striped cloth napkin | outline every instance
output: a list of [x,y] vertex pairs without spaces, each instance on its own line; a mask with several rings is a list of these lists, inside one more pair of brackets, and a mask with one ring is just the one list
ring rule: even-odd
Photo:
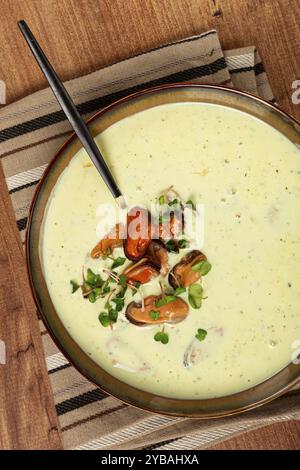
[[[129,406],[105,394],[79,374],[56,347],[40,321],[42,338],[65,448],[72,449],[196,449],[205,448],[239,433],[277,421],[291,419],[300,419],[300,390],[294,390],[266,406],[239,416],[217,420],[201,420],[174,418],[152,414]],[[222,50],[216,31],[211,31],[163,46],[82,77],[67,82],[66,86],[85,119],[101,108],[133,92],[152,86],[185,81],[199,83],[227,84],[253,93],[273,102],[274,100],[263,65],[254,46],[227,51]],[[49,89],[44,89],[0,110],[0,155],[21,238],[24,238],[29,207],[36,185],[56,150],[71,133],[69,125]]]

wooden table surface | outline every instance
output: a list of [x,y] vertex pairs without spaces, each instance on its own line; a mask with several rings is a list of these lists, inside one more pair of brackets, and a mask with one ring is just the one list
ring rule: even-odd
[[[7,89],[7,104],[46,86],[45,81],[37,70],[16,26],[17,19],[25,19],[39,39],[62,79],[66,80],[92,71],[145,50],[173,40],[200,33],[210,28],[217,28],[224,49],[256,44],[266,68],[273,91],[281,107],[300,119],[300,106],[292,103],[292,82],[300,77],[300,61],[295,61],[300,49],[300,9],[299,0],[26,0],[1,0],[0,42],[1,46],[0,79],[5,81]],[[0,170],[0,338],[5,341],[7,349],[7,365],[0,365],[0,448],[13,449],[28,448],[62,448],[61,438],[52,395],[46,369],[35,311],[27,281],[23,253],[2,171]],[[293,449],[300,448],[300,422],[289,422],[269,426],[260,430],[249,432],[213,447],[220,449],[287,448]]]

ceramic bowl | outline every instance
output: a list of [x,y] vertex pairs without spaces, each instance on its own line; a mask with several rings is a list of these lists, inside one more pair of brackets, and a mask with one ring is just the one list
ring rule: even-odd
[[[154,412],[178,416],[204,418],[225,416],[248,410],[263,404],[279,396],[295,384],[300,376],[300,365],[292,363],[272,377],[256,386],[236,394],[213,399],[176,399],[159,396],[140,390],[117,379],[104,370],[87,355],[72,338],[60,319],[52,303],[43,274],[39,249],[43,220],[45,216],[45,209],[52,190],[62,172],[81,147],[80,141],[73,134],[59,150],[48,167],[36,191],[30,213],[27,235],[27,263],[31,286],[38,309],[51,335],[62,352],[80,372],[106,392],[129,404]],[[188,84],[175,84],[151,89],[135,94],[116,102],[93,116],[88,123],[91,133],[95,136],[116,122],[135,113],[156,106],[169,103],[191,102],[212,103],[227,106],[250,114],[269,124],[300,146],[300,125],[293,118],[274,106],[254,96],[228,88],[219,86]]]

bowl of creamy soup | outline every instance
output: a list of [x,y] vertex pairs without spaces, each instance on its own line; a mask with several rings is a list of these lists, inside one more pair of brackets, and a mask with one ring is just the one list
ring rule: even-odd
[[37,306],[49,331],[62,351],[79,371],[105,391],[128,403],[154,412],[193,417],[215,417],[245,411],[275,398],[294,385],[299,378],[300,318],[300,126],[295,120],[275,107],[253,96],[224,87],[179,84],[144,91],[117,102],[95,115],[89,122],[90,129],[127,201],[126,209],[117,208],[107,188],[75,136],[71,137],[56,154],[36,192],[31,211],[27,237],[27,257],[30,280]]

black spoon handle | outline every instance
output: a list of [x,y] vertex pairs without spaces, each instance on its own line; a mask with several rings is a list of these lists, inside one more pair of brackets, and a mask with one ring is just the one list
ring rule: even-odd
[[118,198],[122,195],[103,157],[84,121],[80,115],[72,99],[57,75],[25,21],[21,20],[18,25],[27,43],[46,78],[55,96],[71,125],[101,176],[111,192],[114,198]]

